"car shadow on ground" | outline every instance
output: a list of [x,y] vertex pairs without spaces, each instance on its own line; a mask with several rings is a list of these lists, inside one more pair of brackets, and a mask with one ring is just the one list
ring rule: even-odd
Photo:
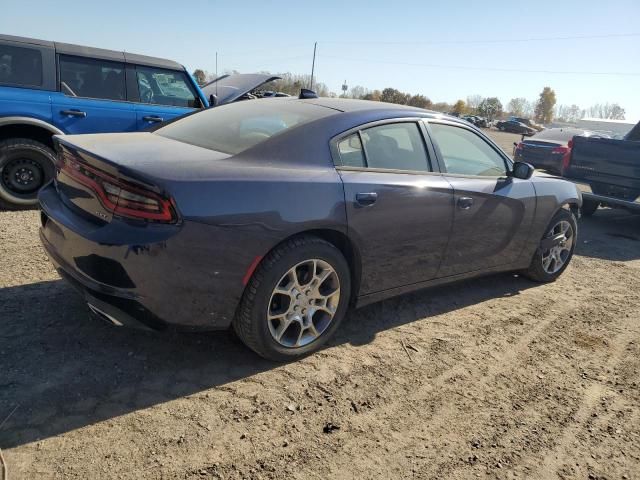
[[[216,387],[278,367],[276,363],[263,360],[248,350],[229,332],[199,333],[157,333],[117,328],[89,317],[87,309],[80,296],[62,280],[57,280],[0,289],[0,423],[17,407],[0,431],[0,448],[9,448],[46,438],[134,411]],[[512,296],[536,284],[506,274],[493,276],[490,282],[466,282],[407,295],[369,306],[350,313],[329,347],[345,343],[360,345],[371,342],[380,331],[502,296]]]
[[576,255],[607,260],[623,262],[640,259],[640,213],[633,213],[620,209],[599,208],[593,216],[581,218],[578,225],[578,244],[576,248]]

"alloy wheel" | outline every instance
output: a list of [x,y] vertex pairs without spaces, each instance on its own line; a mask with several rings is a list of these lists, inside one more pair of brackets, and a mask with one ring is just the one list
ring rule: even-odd
[[333,320],[340,302],[340,280],[335,270],[328,262],[318,259],[310,259],[301,262],[292,267],[283,275],[273,291],[270,298],[267,314],[267,320],[270,332],[274,340],[284,347],[295,348],[306,346],[320,337],[327,329]]
[[571,254],[574,242],[574,232],[570,222],[563,220],[554,225],[545,238],[555,237],[561,235],[562,236],[557,244],[543,252],[542,259],[543,270],[549,274],[555,274],[564,266]]

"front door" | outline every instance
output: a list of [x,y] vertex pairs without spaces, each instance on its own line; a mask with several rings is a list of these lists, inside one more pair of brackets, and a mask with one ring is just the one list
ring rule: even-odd
[[453,188],[455,196],[455,209],[453,231],[439,276],[447,276],[507,265],[517,261],[527,240],[535,212],[536,200],[535,190],[531,181],[516,179],[507,174],[510,166],[502,154],[473,129],[444,122],[440,123],[430,120],[429,130],[437,151],[444,175]]
[[436,277],[447,245],[453,218],[453,192],[449,183],[438,173],[433,173],[420,122],[407,121],[377,125],[351,134],[337,142],[334,153],[340,160],[336,162],[344,185],[349,234],[359,245],[362,266],[360,294],[364,295],[424,281]]
[[[136,129],[144,130],[155,125],[192,111],[200,106],[201,102],[188,79],[185,72],[137,65],[135,69],[135,75],[138,100],[135,104],[136,120]],[[134,69],[129,69],[132,74]]]
[[55,126],[69,134],[120,132],[132,131],[136,129],[135,113],[132,104],[127,101],[125,82],[124,63],[64,55],[59,55],[59,82],[60,91],[52,95],[52,116]]

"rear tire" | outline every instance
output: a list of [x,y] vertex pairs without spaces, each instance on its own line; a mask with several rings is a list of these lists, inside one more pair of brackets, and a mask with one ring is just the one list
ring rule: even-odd
[[597,210],[600,204],[597,201],[584,199],[583,204],[581,210],[581,214],[584,216],[592,216]]
[[248,283],[232,324],[234,330],[244,344],[266,359],[277,361],[292,361],[316,351],[335,333],[348,308],[351,286],[349,267],[342,253],[333,245],[317,237],[305,236],[289,240],[277,247],[264,258]]
[[575,217],[571,211],[563,209],[556,213],[550,222],[541,241],[553,236],[564,233],[566,240],[558,246],[546,250],[541,246],[538,247],[527,270],[521,272],[527,277],[535,281],[544,283],[553,282],[562,274],[569,264],[574,252],[577,240],[577,223]]
[[34,207],[37,203],[37,192],[55,176],[55,154],[53,150],[43,143],[25,138],[19,138],[0,141],[0,207],[12,210],[20,210]]

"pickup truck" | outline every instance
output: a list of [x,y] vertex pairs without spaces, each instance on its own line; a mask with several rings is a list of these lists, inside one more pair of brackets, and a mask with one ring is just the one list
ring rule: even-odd
[[0,34],[0,207],[17,209],[37,204],[37,191],[54,176],[54,164],[53,135],[135,131],[144,129],[196,109],[208,107],[208,99],[182,65],[174,61],[135,54]]
[[623,208],[633,211],[640,211],[640,121],[622,140],[594,137],[575,136],[570,143],[571,153],[565,157],[562,167],[562,176],[575,183],[582,192],[583,198],[582,214],[587,216],[594,214],[600,205],[616,208]]

